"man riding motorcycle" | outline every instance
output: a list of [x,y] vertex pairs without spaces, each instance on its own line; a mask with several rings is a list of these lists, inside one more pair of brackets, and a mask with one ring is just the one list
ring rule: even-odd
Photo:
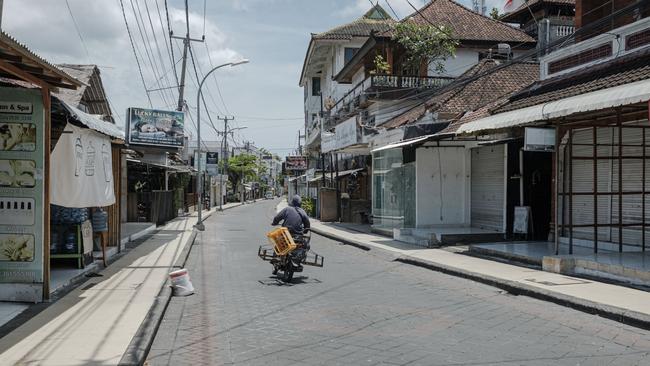
[[303,268],[300,264],[305,257],[307,252],[309,249],[309,243],[303,240],[303,234],[310,229],[310,223],[309,218],[305,211],[301,207],[301,197],[298,195],[294,195],[291,200],[289,206],[280,211],[274,218],[272,222],[273,226],[278,225],[282,220],[282,226],[287,228],[298,246],[298,248],[292,252],[292,257],[296,259],[294,261],[299,268]]

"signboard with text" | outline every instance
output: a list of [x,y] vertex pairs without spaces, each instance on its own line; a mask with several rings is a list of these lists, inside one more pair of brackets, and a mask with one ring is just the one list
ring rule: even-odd
[[168,111],[138,108],[128,108],[127,113],[127,127],[126,125],[128,143],[138,145],[146,145],[164,147],[172,147],[177,148],[183,146],[184,138],[184,113],[177,111]]
[[303,171],[307,169],[307,157],[303,156],[287,156],[286,159],[285,164],[285,168],[287,172],[294,171]]
[[44,115],[42,97],[39,89],[0,88],[0,127],[3,131],[0,140],[0,213],[0,289],[5,284],[20,284],[33,287],[33,291],[25,291],[18,295],[10,291],[0,290],[0,300],[42,301],[44,245],[44,232],[43,228],[44,216],[44,180],[43,176],[44,162]]

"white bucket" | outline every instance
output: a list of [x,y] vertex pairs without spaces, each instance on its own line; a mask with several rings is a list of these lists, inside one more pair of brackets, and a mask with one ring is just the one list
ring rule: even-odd
[[170,281],[171,279],[172,295],[175,296],[188,296],[193,294],[195,290],[191,282],[187,269],[184,268],[179,270],[169,273]]

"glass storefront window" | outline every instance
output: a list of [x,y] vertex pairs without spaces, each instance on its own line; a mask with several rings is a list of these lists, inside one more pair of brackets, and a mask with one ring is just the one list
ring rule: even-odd
[[415,227],[415,162],[404,164],[402,149],[398,148],[379,151],[373,154],[373,202],[372,206],[373,226],[384,229],[401,228],[410,228]]

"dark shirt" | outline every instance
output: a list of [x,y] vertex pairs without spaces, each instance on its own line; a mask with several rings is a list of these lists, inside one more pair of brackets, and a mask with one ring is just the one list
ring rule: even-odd
[[303,234],[304,229],[310,229],[310,224],[308,216],[302,208],[289,206],[285,208],[277,214],[273,220],[272,225],[278,225],[282,220],[282,226],[287,227],[291,234]]

